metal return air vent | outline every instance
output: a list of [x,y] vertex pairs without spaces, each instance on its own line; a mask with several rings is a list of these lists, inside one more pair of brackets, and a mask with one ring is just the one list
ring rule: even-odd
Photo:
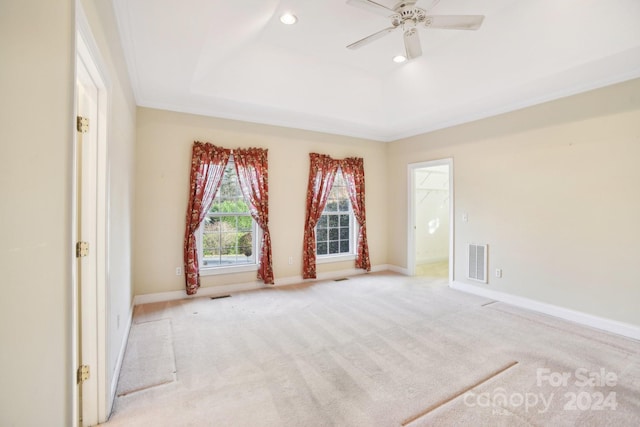
[[487,283],[487,245],[469,244],[469,248],[468,252],[469,256],[468,271],[468,279],[478,281],[483,283]]

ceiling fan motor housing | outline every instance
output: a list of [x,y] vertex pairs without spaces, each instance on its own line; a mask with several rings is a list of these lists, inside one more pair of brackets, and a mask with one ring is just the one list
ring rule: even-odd
[[412,27],[420,23],[425,22],[426,18],[426,11],[423,9],[415,7],[412,5],[407,5],[399,9],[395,9],[399,12],[391,16],[392,25],[396,26],[408,24]]

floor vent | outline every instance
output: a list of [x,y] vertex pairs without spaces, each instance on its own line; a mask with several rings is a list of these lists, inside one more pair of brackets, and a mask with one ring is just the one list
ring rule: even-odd
[[343,278],[334,279],[334,281],[338,282],[341,281],[345,281],[349,279],[345,277]]
[[226,298],[230,297],[232,295],[222,295],[220,296],[215,296],[211,297],[212,300]]
[[469,262],[468,279],[478,281],[483,283],[487,283],[487,245],[469,244]]

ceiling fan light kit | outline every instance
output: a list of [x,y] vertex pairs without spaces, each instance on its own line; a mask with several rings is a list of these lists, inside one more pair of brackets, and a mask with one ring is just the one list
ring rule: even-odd
[[381,0],[377,2],[370,0],[347,0],[347,4],[389,17],[392,26],[379,31],[353,43],[346,47],[350,49],[357,49],[383,37],[399,28],[402,28],[406,55],[406,59],[412,59],[422,56],[422,51],[418,28],[435,29],[476,30],[480,28],[484,19],[484,15],[427,15],[427,11],[435,6],[440,0],[431,0],[431,4],[426,9],[415,6],[418,0],[397,1],[393,7],[389,7],[379,2],[388,0]]

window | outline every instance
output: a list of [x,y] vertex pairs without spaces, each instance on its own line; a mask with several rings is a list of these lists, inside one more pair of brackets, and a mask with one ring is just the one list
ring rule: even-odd
[[327,203],[319,220],[316,226],[316,252],[319,259],[325,256],[354,255],[356,223],[347,190],[347,185],[342,173],[341,169],[338,169],[335,179],[327,200]]
[[242,194],[232,156],[224,171],[220,187],[200,229],[200,269],[212,271],[217,268],[226,267],[250,266],[256,268],[258,258],[256,254],[257,228]]

